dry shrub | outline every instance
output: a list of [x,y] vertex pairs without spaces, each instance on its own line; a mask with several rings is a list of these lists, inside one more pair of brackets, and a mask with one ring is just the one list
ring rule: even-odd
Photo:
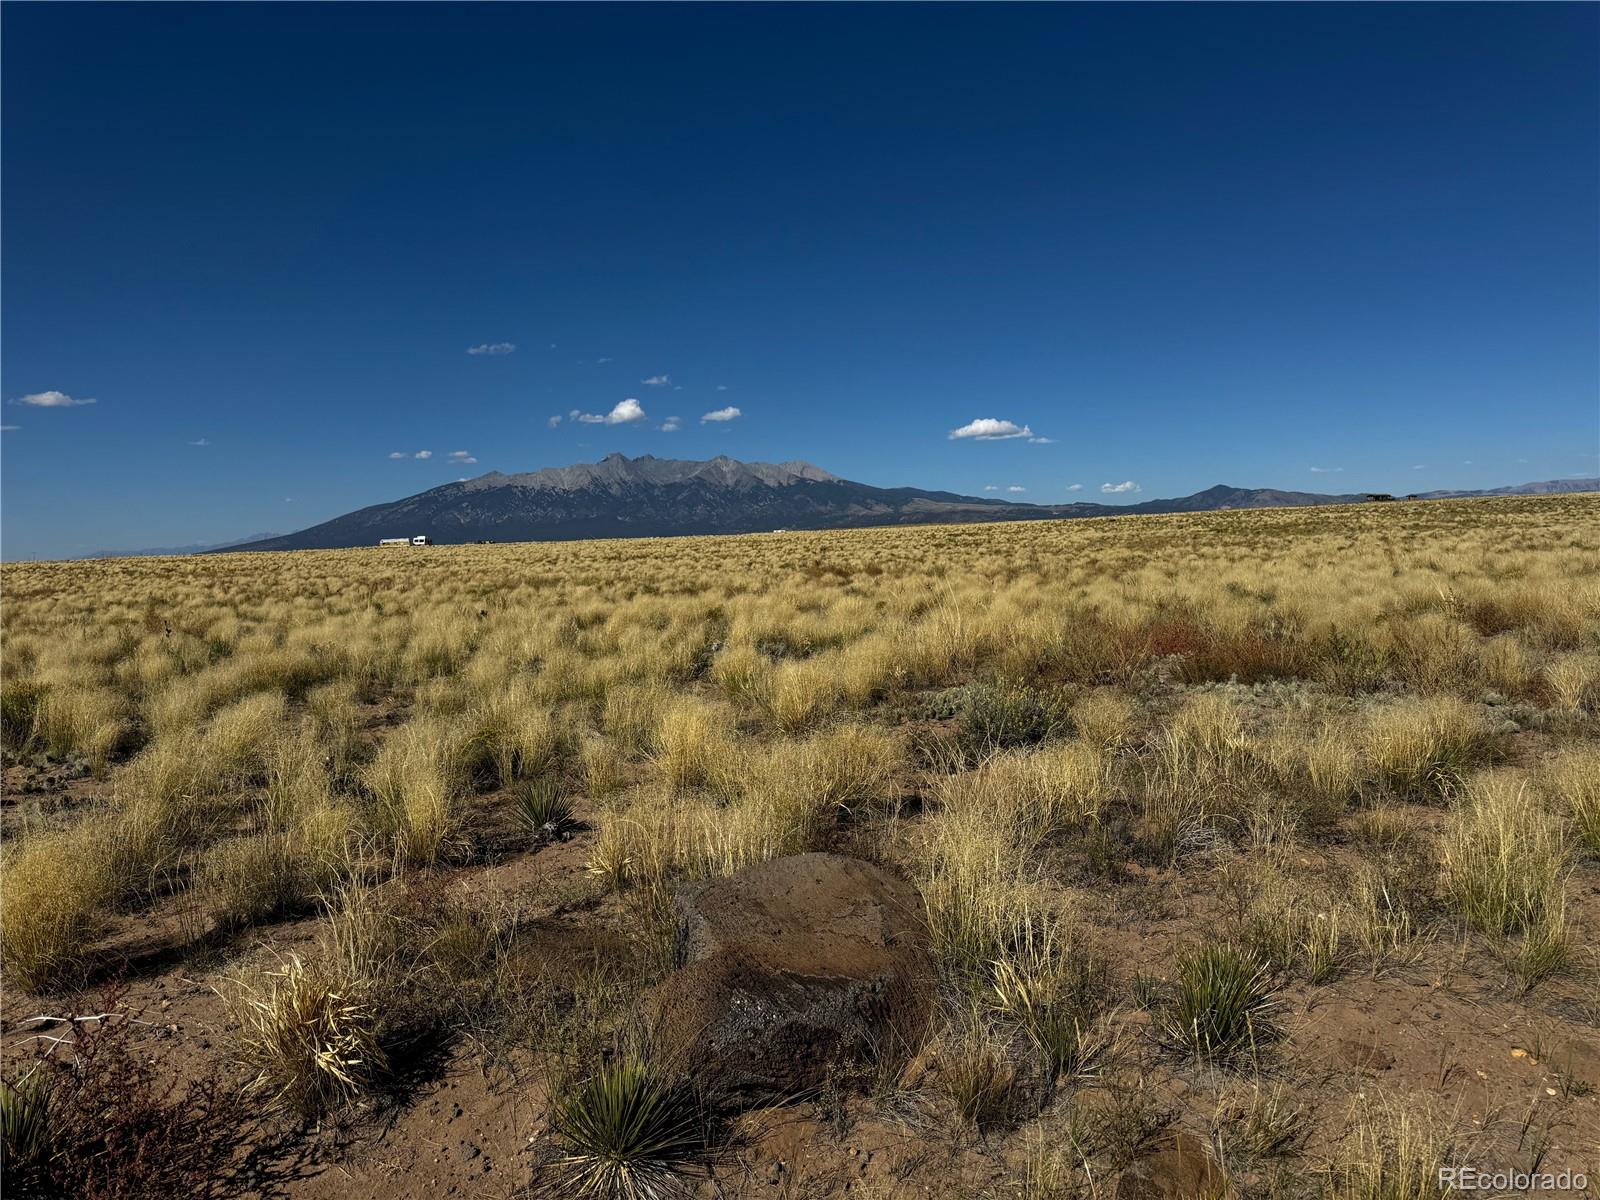
[[101,1001],[111,1017],[74,1023],[70,1059],[50,1057],[47,1049],[26,1065],[24,1085],[37,1105],[36,1152],[19,1160],[8,1143],[4,1166],[4,1191],[15,1196],[71,1197],[75,1200],[146,1200],[150,1197],[183,1196],[206,1200],[243,1194],[249,1186],[241,1149],[258,1127],[257,1113],[244,1097],[214,1076],[202,1075],[185,1083],[163,1077],[133,1037],[132,1014],[121,1010],[121,991],[115,988]]

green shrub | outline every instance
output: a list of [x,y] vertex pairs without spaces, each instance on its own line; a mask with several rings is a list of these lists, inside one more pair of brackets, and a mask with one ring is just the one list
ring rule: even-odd
[[962,741],[970,750],[983,751],[1037,743],[1069,727],[1068,697],[1056,691],[1003,682],[967,688],[960,715]]

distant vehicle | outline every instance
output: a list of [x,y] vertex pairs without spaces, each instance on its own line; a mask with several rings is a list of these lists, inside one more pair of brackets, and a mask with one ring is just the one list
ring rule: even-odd
[[417,535],[410,537],[384,538],[377,543],[381,547],[392,546],[414,546],[432,545],[432,538],[427,535]]
[[411,545],[431,545],[432,541],[431,537],[427,535],[415,535],[410,540]]
[[1366,493],[1366,499],[1370,502],[1387,502],[1396,500],[1394,494],[1383,493]]

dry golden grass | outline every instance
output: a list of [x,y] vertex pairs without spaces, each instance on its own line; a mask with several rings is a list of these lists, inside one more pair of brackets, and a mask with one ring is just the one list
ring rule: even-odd
[[[433,1020],[477,1029],[536,1007],[498,997],[502,930],[468,914],[427,925],[390,921],[349,888],[379,878],[421,888],[542,847],[517,816],[519,798],[547,794],[571,803],[573,913],[604,912],[646,941],[678,884],[804,850],[835,849],[891,863],[919,884],[943,984],[937,1091],[962,1124],[1003,1132],[1102,1068],[1117,999],[1139,994],[1161,1028],[1179,949],[1217,942],[1299,994],[1480,953],[1526,988],[1582,974],[1600,829],[1600,498],[1562,497],[782,535],[5,565],[3,737],[8,768],[70,775],[74,797],[7,806],[0,936],[7,985],[67,989],[110,956],[108,930],[180,901],[240,945],[272,937],[272,923],[329,905],[320,946],[229,977],[246,1058],[266,1095],[303,1114],[339,1104],[372,1086],[386,1051],[369,1027],[426,975]],[[1448,1145],[1439,1127],[1364,1104],[1322,1165],[1321,1190],[1347,1197],[1430,1195],[1424,1178]],[[1161,1128],[1145,1091],[1114,1090],[1103,1113],[1056,1105],[1070,1158],[1030,1174],[1032,1193],[1100,1180]],[[1300,1112],[1235,1064],[1223,1145],[1229,1173],[1300,1153],[1281,1129]],[[616,1029],[578,990],[548,1004],[563,1038],[587,1045]],[[1298,1054],[1293,1038],[1226,1058]],[[1141,1047],[1176,1071],[1181,1058],[1146,1037]],[[1097,939],[1119,947],[1103,970]]]

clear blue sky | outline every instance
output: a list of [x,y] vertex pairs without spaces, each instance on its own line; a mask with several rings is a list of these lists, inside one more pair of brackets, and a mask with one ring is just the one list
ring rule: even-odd
[[[3,11],[3,551],[10,558],[203,541],[292,529],[472,473],[524,470],[622,453],[809,460],[866,483],[1018,492],[1024,500],[1149,499],[1222,483],[1329,491],[1484,486],[1595,472],[1599,426],[1600,6],[1570,5],[593,7],[306,5],[109,6],[11,3]],[[1028,428],[1038,440],[949,437],[983,417]],[[645,418],[611,424],[572,420],[633,399]]]

